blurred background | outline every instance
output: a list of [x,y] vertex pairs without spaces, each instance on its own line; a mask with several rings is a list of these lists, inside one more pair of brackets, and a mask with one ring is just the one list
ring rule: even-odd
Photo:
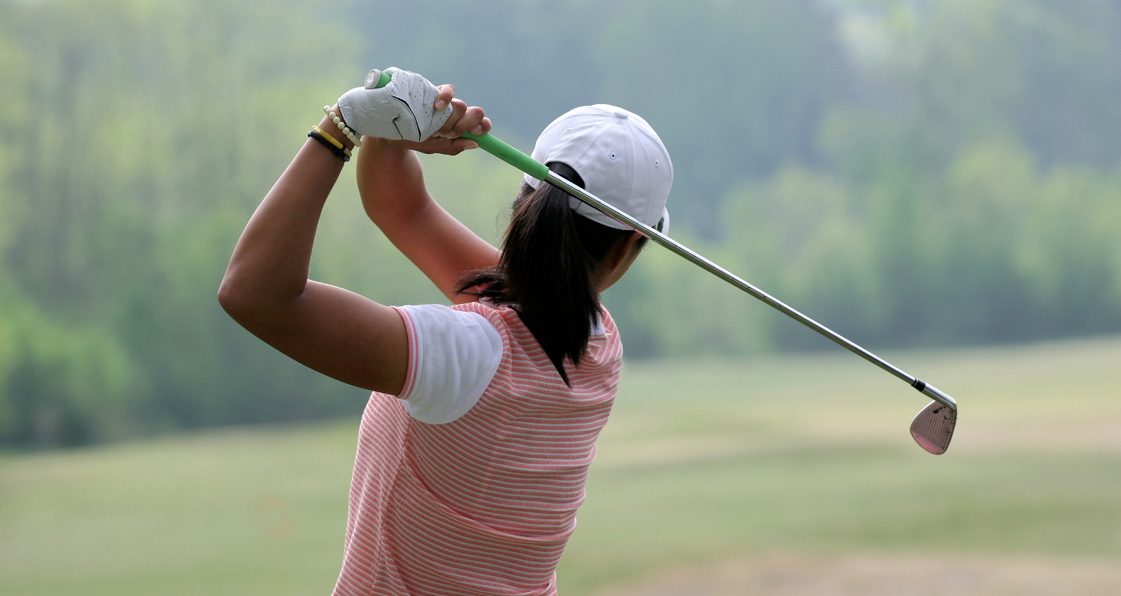
[[[823,323],[957,396],[963,405],[962,435],[943,460],[915,453],[904,426],[923,404],[896,381],[667,252],[652,247],[605,300],[622,330],[628,357],[619,410],[605,435],[581,524],[562,566],[562,586],[581,594],[640,582],[671,565],[729,564],[682,577],[720,577],[768,560],[767,569],[844,569],[862,594],[911,592],[858,571],[869,559],[922,576],[924,558],[881,559],[900,550],[938,553],[979,577],[1093,577],[1117,594],[1121,538],[1121,413],[1117,398],[1121,369],[1121,3],[1104,0],[504,0],[387,2],[380,0],[0,0],[0,560],[0,593],[324,593],[338,570],[354,429],[366,396],[288,361],[231,322],[216,303],[216,291],[233,245],[249,216],[331,102],[375,67],[399,66],[457,86],[458,96],[487,110],[497,136],[527,151],[544,125],[577,104],[613,103],[642,114],[659,133],[675,161],[672,236]],[[344,172],[321,224],[311,275],[391,305],[443,300],[364,218],[350,174]],[[479,151],[425,161],[428,185],[439,201],[484,237],[497,242],[521,175]],[[1018,593],[1062,593],[1070,584],[1027,583]],[[940,530],[932,537],[912,521],[930,511]],[[969,567],[961,553],[997,557],[990,566]],[[782,577],[753,593],[782,593]],[[694,583],[666,593],[703,593]]]

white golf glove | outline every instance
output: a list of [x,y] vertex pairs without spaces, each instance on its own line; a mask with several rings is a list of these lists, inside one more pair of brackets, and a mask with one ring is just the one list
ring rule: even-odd
[[450,102],[442,111],[436,112],[433,107],[439,90],[422,76],[409,71],[391,67],[384,71],[393,77],[385,87],[375,89],[381,73],[375,69],[368,74],[364,87],[352,89],[339,98],[338,103],[342,117],[350,128],[362,135],[392,140],[424,141],[441,128],[452,114]]

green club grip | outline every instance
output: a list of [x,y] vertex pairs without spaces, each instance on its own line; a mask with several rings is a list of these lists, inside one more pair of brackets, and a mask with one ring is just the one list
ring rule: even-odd
[[484,150],[521,171],[539,180],[545,180],[548,176],[549,171],[547,167],[524,153],[488,133],[481,135],[476,135],[465,133],[460,136],[474,141]]

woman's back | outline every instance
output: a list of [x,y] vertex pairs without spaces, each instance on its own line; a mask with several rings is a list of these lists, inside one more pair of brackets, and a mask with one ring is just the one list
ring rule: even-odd
[[[423,423],[405,409],[412,376],[402,397],[373,394],[363,419],[352,487],[345,559],[335,594],[555,594],[554,571],[575,524],[576,509],[583,501],[587,470],[595,455],[595,440],[607,420],[617,388],[622,354],[617,328],[604,310],[601,329],[591,336],[585,358],[570,372],[571,388],[562,381],[553,364],[513,309],[474,303],[452,307],[454,311],[479,313],[502,337],[502,356],[490,384],[469,411],[452,421],[439,424]],[[419,335],[416,324],[405,314],[411,339]]]

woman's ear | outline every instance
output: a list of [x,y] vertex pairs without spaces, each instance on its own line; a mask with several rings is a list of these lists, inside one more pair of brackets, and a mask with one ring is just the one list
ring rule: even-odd
[[630,235],[619,240],[612,248],[608,256],[607,262],[610,270],[617,268],[627,260],[632,260],[639,250],[637,242],[644,237],[638,231],[633,231]]
[[627,271],[641,250],[639,240],[645,236],[635,230],[629,235],[617,241],[610,251],[605,262],[605,266],[601,273],[601,277],[599,285],[601,291],[605,290],[621,278]]

